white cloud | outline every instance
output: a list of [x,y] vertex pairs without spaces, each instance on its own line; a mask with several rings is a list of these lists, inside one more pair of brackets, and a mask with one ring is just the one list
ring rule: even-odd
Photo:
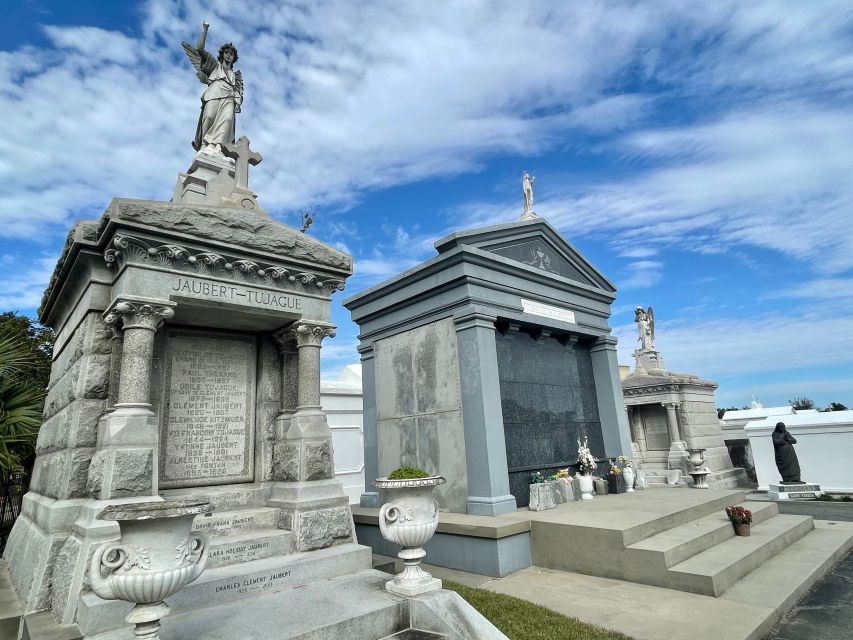
[[0,290],[0,310],[9,310],[22,312],[36,308],[40,305],[41,299],[56,262],[56,257],[45,257],[35,260],[33,266],[22,270],[15,268],[14,264],[20,260],[11,256],[5,255],[1,259],[5,266],[5,273]]

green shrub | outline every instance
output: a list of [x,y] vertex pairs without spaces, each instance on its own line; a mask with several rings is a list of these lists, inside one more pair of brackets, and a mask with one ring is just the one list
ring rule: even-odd
[[430,474],[416,467],[408,466],[403,466],[393,471],[388,475],[388,479],[390,480],[413,479],[430,477]]

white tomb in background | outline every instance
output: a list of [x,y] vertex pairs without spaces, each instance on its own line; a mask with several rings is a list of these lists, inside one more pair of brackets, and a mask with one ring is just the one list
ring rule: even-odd
[[743,429],[749,441],[755,465],[759,490],[766,491],[769,484],[779,483],[779,474],[775,464],[774,449],[771,436],[777,422],[784,422],[788,431],[797,441],[795,448],[803,478],[807,478],[810,483],[819,484],[823,492],[838,493],[853,493],[853,467],[850,460],[853,449],[853,410],[831,412],[801,411],[788,415],[770,415],[764,418],[748,422]]
[[341,482],[351,504],[357,504],[365,488],[363,432],[363,399],[361,369],[361,364],[350,364],[343,369],[335,380],[321,380],[321,405],[327,417],[332,436],[333,447],[335,454],[335,478]]

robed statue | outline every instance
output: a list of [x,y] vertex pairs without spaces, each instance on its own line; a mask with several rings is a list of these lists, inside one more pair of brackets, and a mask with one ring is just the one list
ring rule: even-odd
[[635,321],[638,325],[639,331],[639,340],[641,343],[641,350],[654,349],[654,339],[655,335],[654,322],[654,314],[651,306],[646,311],[641,307],[637,307],[635,311]]
[[523,173],[522,183],[524,199],[524,213],[533,213],[533,183],[535,178],[530,176],[528,172]]
[[211,154],[221,154],[223,145],[235,143],[235,115],[240,112],[243,99],[243,79],[240,71],[235,71],[234,66],[238,59],[237,49],[231,42],[221,46],[217,58],[206,51],[205,46],[209,24],[204,22],[195,48],[188,42],[182,42],[182,47],[196,70],[198,79],[207,86],[201,98],[201,111],[194,140],[191,146],[198,151]]
[[793,446],[798,441],[787,431],[786,426],[783,422],[778,422],[772,435],[772,441],[774,446],[775,462],[783,483],[801,483],[801,472],[796,453]]

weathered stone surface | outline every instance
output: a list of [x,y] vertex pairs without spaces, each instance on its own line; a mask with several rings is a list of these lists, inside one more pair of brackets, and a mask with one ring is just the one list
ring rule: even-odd
[[90,354],[81,358],[80,378],[76,398],[89,398],[106,399],[109,391],[110,363],[111,357],[107,354]]
[[142,224],[149,227],[188,234],[207,239],[283,255],[298,260],[304,260],[352,273],[352,260],[350,256],[308,236],[261,213],[248,210],[223,207],[174,205],[169,203],[142,200],[114,199],[110,206],[110,216],[115,221]]
[[42,316],[45,310],[45,305],[55,286],[62,270],[74,244],[93,244],[96,238],[99,225],[99,221],[95,220],[80,220],[72,228],[68,235],[61,255],[55,267],[47,288],[42,298],[38,313],[40,320],[44,320]]
[[305,446],[305,459],[306,479],[307,481],[332,478],[333,474],[330,443],[329,441],[324,441],[320,442],[308,442]]
[[[71,591],[75,576],[75,570],[78,562],[82,547],[81,543],[76,536],[71,536],[65,540],[59,550],[52,573],[51,596],[51,608],[61,620],[65,616],[70,605],[76,608],[76,603],[69,603],[69,599],[73,597]],[[73,616],[73,609],[70,614]]]
[[337,507],[328,509],[322,509],[314,511],[300,512],[296,513],[296,547],[298,551],[306,551],[325,548],[338,543],[350,541],[352,533],[352,522],[348,507]]
[[103,484],[106,463],[112,452],[108,450],[99,450],[93,456],[88,471],[86,492],[91,496],[96,497],[100,494]]
[[39,475],[40,490],[39,492],[50,497],[58,498],[65,474],[66,466],[66,451],[61,451],[40,457],[36,461],[37,467],[41,461],[41,469]]
[[298,443],[288,442],[290,443],[277,444],[274,446],[273,461],[273,479],[279,481],[298,481],[299,457],[299,447]]
[[60,498],[64,499],[69,498],[80,498],[88,496],[87,488],[88,472],[95,449],[92,447],[70,449],[67,455],[67,480],[64,484],[60,493]]
[[71,403],[49,419],[40,427],[36,448],[37,454],[47,453],[69,447],[79,447],[94,446],[97,438],[97,422],[104,410],[105,404],[103,400],[95,399],[82,399]]
[[149,495],[152,489],[153,453],[150,449],[140,448],[116,449],[113,465],[111,481],[112,490],[111,497],[119,497],[143,495]]

